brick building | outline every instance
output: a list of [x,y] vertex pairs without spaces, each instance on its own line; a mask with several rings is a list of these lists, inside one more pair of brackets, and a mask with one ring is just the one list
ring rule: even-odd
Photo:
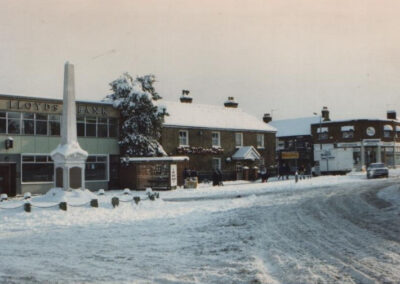
[[277,137],[276,150],[278,164],[284,166],[289,166],[291,172],[293,173],[300,167],[304,166],[305,169],[309,171],[314,164],[313,139],[311,133],[311,124],[316,123],[320,121],[320,117],[318,116],[296,118],[279,120],[272,121],[272,117],[268,114],[265,114],[263,119],[278,130],[276,136]]
[[[161,144],[170,156],[190,156],[189,167],[198,171],[200,178],[210,178],[213,167],[222,169],[225,179],[240,179],[248,177],[250,169],[261,164],[273,165],[275,152],[275,129],[241,110],[233,99],[227,101],[224,106],[216,106],[192,104],[188,92],[181,98],[181,102],[159,102],[166,104],[168,114],[162,130]],[[54,99],[8,95],[0,95],[0,193],[6,193],[11,196],[27,192],[36,193],[44,193],[54,185],[54,164],[49,154],[59,144],[62,107],[62,100]],[[120,188],[122,180],[127,184],[127,177],[120,174],[120,151],[118,143],[119,113],[109,102],[77,101],[77,134],[80,146],[89,153],[85,169],[86,187],[93,190],[102,189]],[[153,165],[156,161],[146,162],[146,171],[154,167],[154,174],[160,176],[160,165]],[[182,184],[178,172],[178,185]],[[163,161],[163,165],[171,162]],[[142,188],[142,185],[134,188]],[[166,175],[163,171],[164,180]]]
[[400,122],[397,117],[395,111],[388,111],[386,119],[357,119],[345,120],[323,121],[311,125],[311,130],[314,146],[314,159],[319,163],[321,172],[347,172],[354,169],[359,170],[363,169],[371,163],[378,162],[382,162],[389,167],[393,167],[400,164]]
[[275,155],[275,129],[261,120],[242,111],[231,96],[222,106],[206,105],[193,103],[188,91],[184,90],[179,102],[162,102],[170,115],[165,117],[165,121],[162,131],[161,143],[168,155],[173,156],[184,155],[189,157],[189,167],[197,172],[200,179],[210,179],[214,168],[221,169],[226,180],[242,179],[250,177],[252,172],[261,165],[273,166]]

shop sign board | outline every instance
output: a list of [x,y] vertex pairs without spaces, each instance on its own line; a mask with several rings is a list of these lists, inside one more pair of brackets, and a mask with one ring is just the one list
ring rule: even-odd
[[299,152],[295,151],[291,152],[282,152],[281,154],[281,158],[284,159],[299,159]]
[[364,139],[363,141],[363,145],[366,146],[376,146],[380,145],[381,140],[379,139]]
[[176,187],[177,185],[177,165],[175,164],[171,164],[170,167],[170,183],[171,187]]

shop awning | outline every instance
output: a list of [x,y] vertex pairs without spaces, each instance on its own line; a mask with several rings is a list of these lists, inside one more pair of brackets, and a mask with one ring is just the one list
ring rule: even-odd
[[245,147],[241,147],[233,154],[232,159],[235,160],[252,160],[250,161],[260,160],[261,156],[256,149],[252,146],[243,146]]
[[393,131],[393,127],[390,125],[384,125],[384,131]]

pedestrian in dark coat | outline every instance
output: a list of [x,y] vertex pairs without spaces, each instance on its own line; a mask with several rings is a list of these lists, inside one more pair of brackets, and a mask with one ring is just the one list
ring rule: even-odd
[[184,168],[183,175],[184,180],[189,177],[190,177],[190,170],[186,168]]
[[217,171],[218,170],[214,170],[212,176],[213,186],[215,186],[219,185],[219,175]]
[[218,177],[218,185],[223,186],[223,175],[221,170],[219,169],[217,169]]

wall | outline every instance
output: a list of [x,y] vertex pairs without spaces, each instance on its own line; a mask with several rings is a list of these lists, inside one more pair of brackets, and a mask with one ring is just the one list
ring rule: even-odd
[[201,175],[201,172],[207,172],[211,173],[212,162],[212,158],[221,158],[221,166],[224,171],[235,171],[235,161],[228,162],[226,159],[234,154],[237,149],[235,146],[235,133],[239,132],[243,133],[243,146],[254,146],[256,149],[264,159],[266,166],[275,165],[275,133],[264,133],[264,149],[257,148],[257,135],[263,132],[219,130],[168,127],[163,127],[162,132],[161,143],[168,155],[178,155],[177,148],[179,144],[179,130],[188,130],[189,134],[189,146],[194,147],[212,148],[212,132],[216,131],[221,133],[220,134],[221,147],[225,150],[220,154],[184,154],[190,157],[189,164],[189,168],[197,170]]

